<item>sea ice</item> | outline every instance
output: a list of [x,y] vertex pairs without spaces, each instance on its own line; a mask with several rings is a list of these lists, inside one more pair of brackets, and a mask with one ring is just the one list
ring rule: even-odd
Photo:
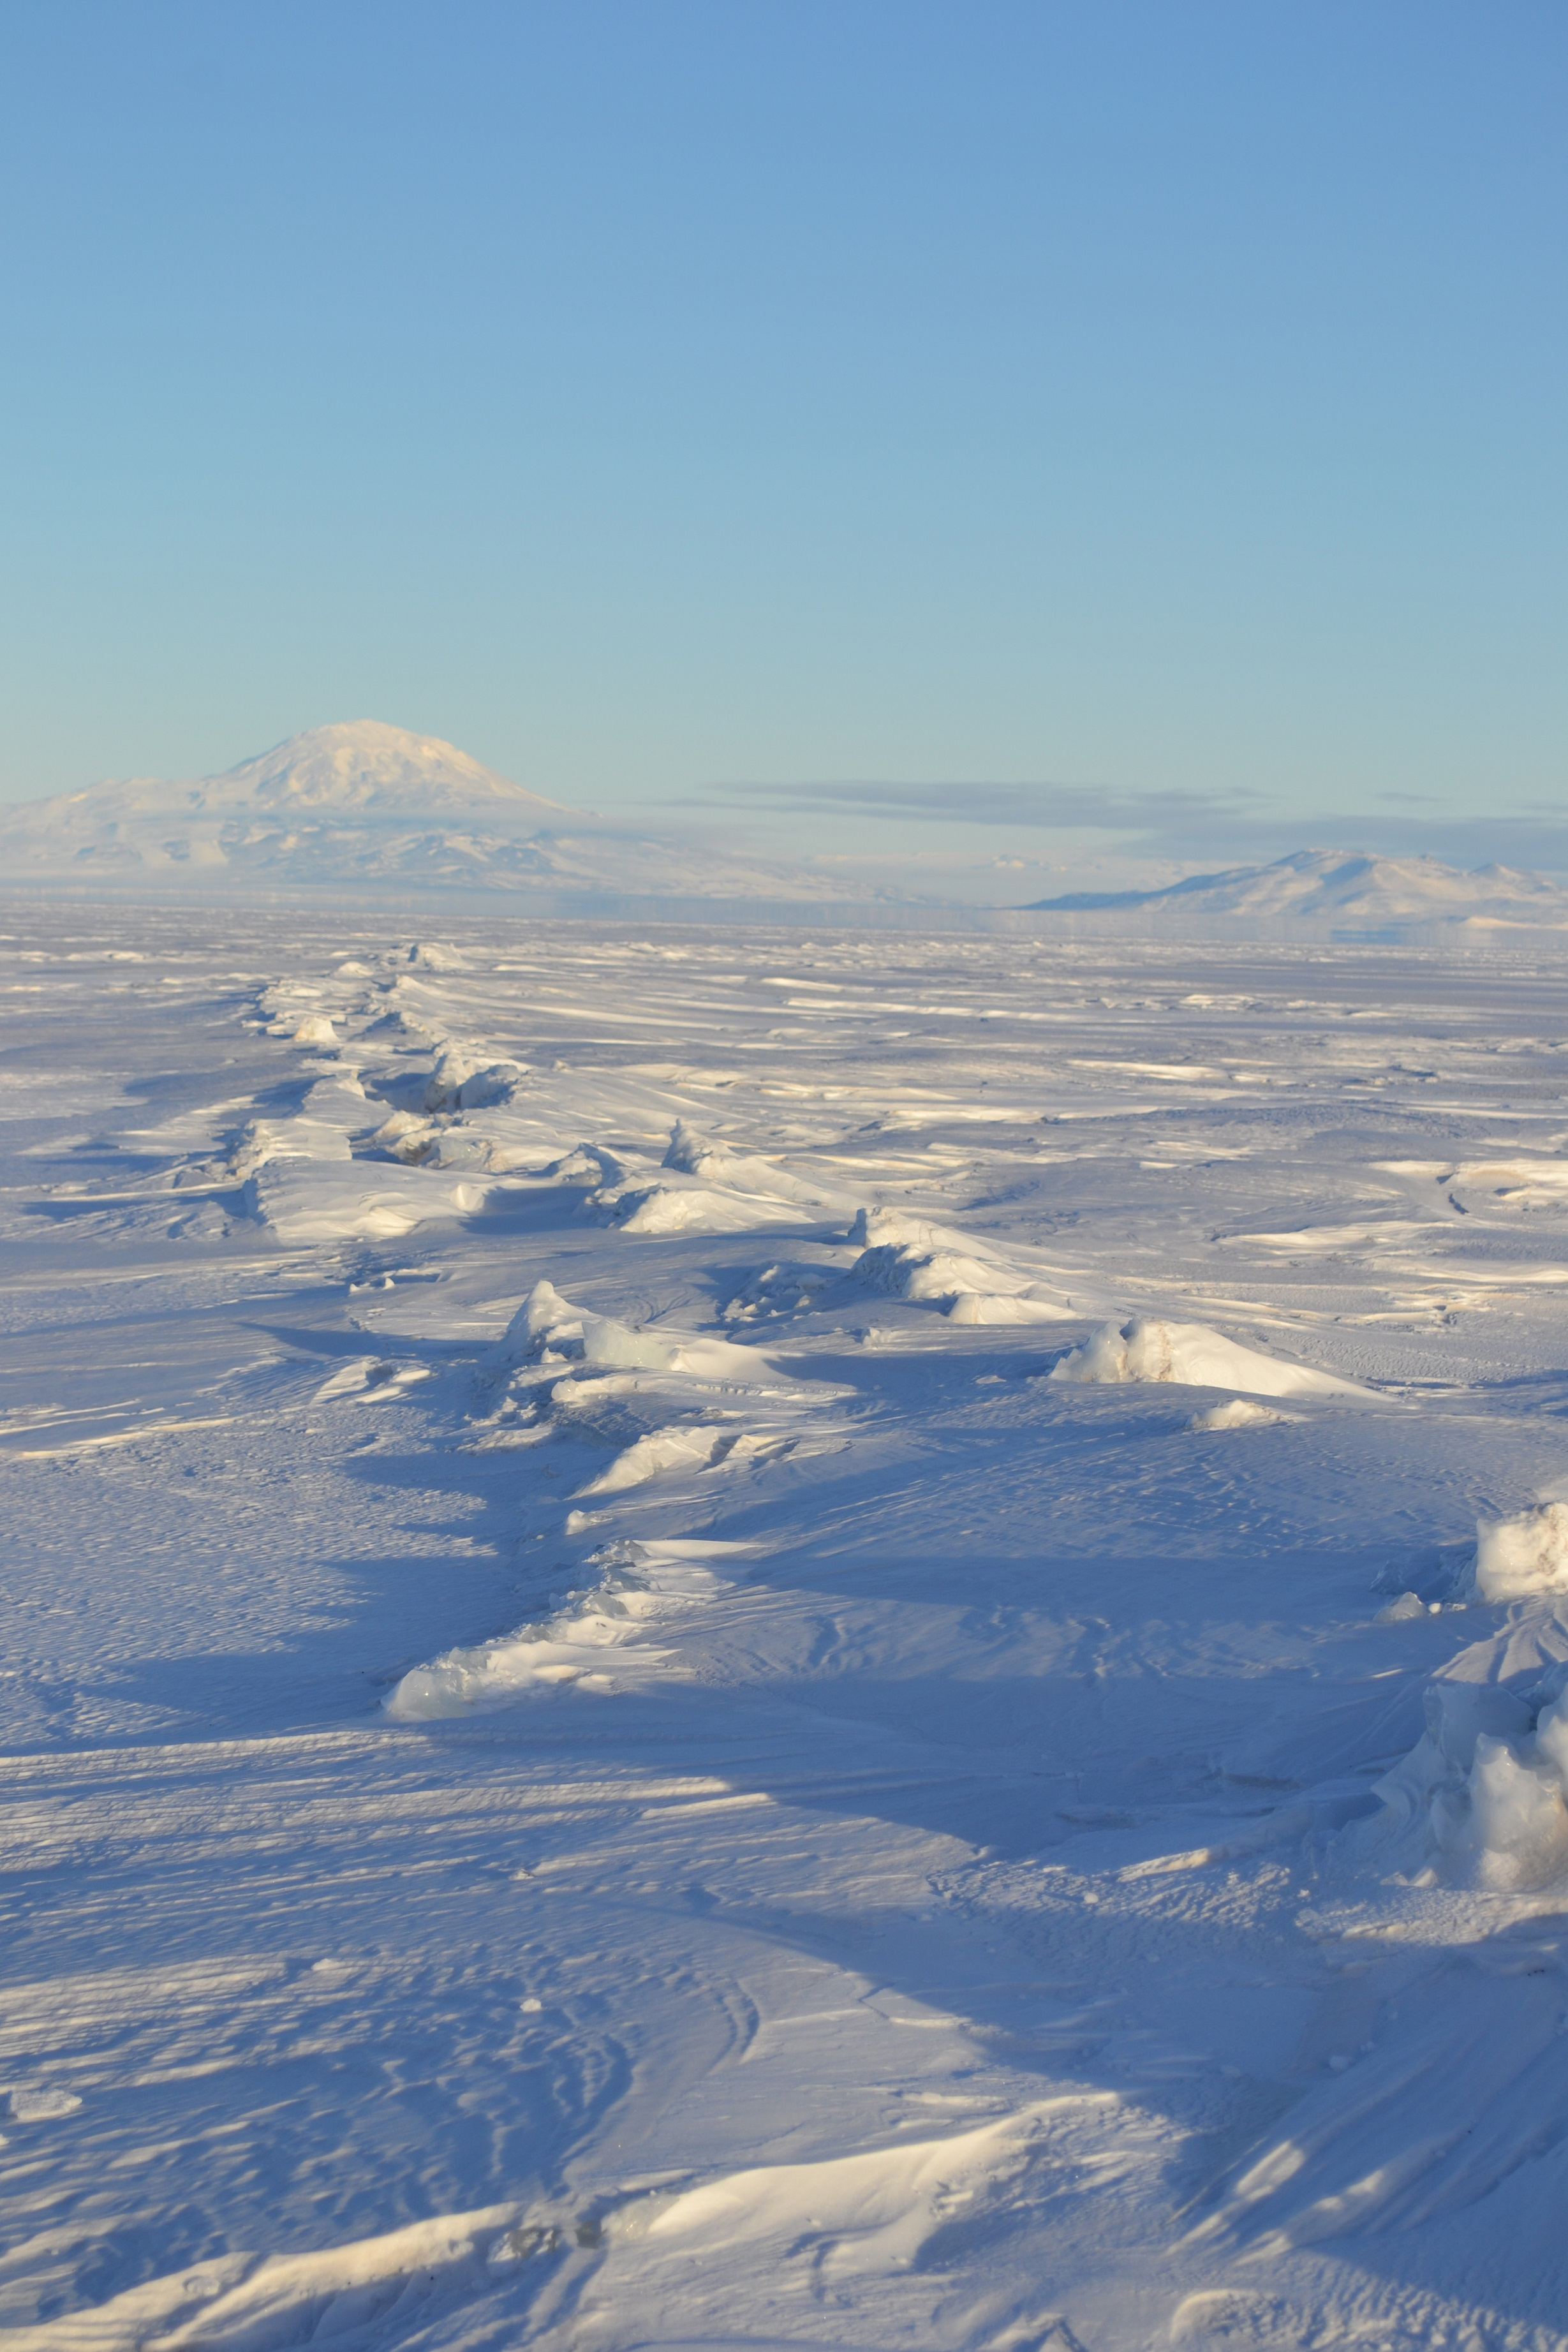
[[0,1473],[5,1479],[4,2086],[0,2328],[37,2352],[173,2346],[844,2345],[877,2352],[1442,2344],[1540,2352],[1561,2343],[1568,1990],[1568,1546],[1555,1483],[1561,1469],[1564,962],[1403,952],[451,918],[451,950],[409,950],[366,913],[91,908],[16,908],[0,926]]

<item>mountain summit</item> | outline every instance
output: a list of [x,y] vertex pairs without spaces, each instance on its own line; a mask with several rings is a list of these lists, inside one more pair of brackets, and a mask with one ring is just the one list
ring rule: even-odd
[[73,811],[89,825],[287,818],[362,822],[481,822],[515,833],[566,813],[558,804],[512,783],[451,744],[375,720],[367,719],[310,729],[218,775],[186,783],[142,779],[100,785],[36,806],[68,826]]
[[537,824],[542,816],[564,814],[560,804],[512,783],[451,744],[375,720],[364,719],[303,730],[269,751],[190,788],[192,804],[212,813],[264,809],[335,814],[352,812],[373,818],[463,814]]

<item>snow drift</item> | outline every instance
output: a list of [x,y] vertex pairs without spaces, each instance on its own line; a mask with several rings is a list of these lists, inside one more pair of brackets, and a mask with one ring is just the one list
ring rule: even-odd
[[894,1210],[861,1207],[847,1238],[862,1251],[851,1270],[854,1278],[888,1296],[941,1306],[953,1323],[986,1326],[1019,1325],[1059,1320],[1072,1314],[1070,1302],[1044,1286],[1037,1286],[1000,1259],[979,1257],[965,1238]]
[[[1230,1390],[1251,1395],[1352,1398],[1363,1402],[1377,1401],[1375,1391],[1306,1365],[1271,1357],[1228,1339],[1206,1326],[1137,1318],[1122,1325],[1109,1321],[1051,1369],[1051,1380],[1087,1384],[1145,1381]],[[1234,1423],[1208,1422],[1205,1427],[1235,1426]]]

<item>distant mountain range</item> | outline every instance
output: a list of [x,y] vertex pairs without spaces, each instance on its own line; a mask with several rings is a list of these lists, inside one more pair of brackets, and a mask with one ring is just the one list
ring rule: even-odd
[[858,923],[931,922],[934,927],[1107,935],[1487,943],[1520,932],[1568,934],[1568,889],[1539,876],[1494,866],[1468,874],[1428,857],[1386,858],[1328,850],[1302,851],[1275,863],[1194,877],[1157,890],[1070,895],[1013,908],[943,900],[931,866],[921,871],[921,894],[868,887],[842,868],[730,853],[575,813],[510,782],[450,744],[371,719],[312,729],[219,775],[184,783],[135,779],[5,809],[0,818],[0,887],[171,893],[483,898],[543,912],[838,918]]
[[1513,929],[1568,929],[1568,890],[1543,877],[1495,865],[1468,873],[1427,856],[1392,858],[1329,850],[1299,852],[1271,864],[1195,876],[1157,890],[1071,895],[1035,903],[1028,912],[1100,919],[1119,931],[1135,925],[1142,932],[1256,932],[1392,941],[1436,928],[1480,935]]

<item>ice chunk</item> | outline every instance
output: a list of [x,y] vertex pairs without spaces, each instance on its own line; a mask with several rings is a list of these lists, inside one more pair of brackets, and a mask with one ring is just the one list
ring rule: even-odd
[[1468,1773],[1473,1762],[1479,1738],[1484,1736],[1496,1739],[1521,1736],[1531,1728],[1531,1710],[1516,1694],[1497,1684],[1475,1684],[1439,1678],[1427,1688],[1424,1702],[1427,1735],[1445,1761]]
[[489,1107],[507,1101],[518,1085],[527,1075],[523,1066],[509,1059],[489,1064],[475,1070],[459,1084],[457,1097],[458,1107],[463,1110]]
[[1470,1841],[1482,1861],[1482,1876],[1492,1885],[1535,1883],[1556,1874],[1568,1861],[1568,1808],[1564,1804],[1561,1777],[1547,1762],[1535,1763],[1503,1738],[1479,1736],[1468,1784]]
[[427,1121],[420,1116],[407,1110],[400,1109],[393,1112],[372,1135],[371,1141],[374,1147],[384,1148],[412,1134],[424,1134],[429,1131]]
[[429,1152],[437,1131],[426,1118],[406,1110],[396,1110],[370,1136],[371,1146],[405,1164],[415,1165],[422,1163]]
[[448,1046],[438,1057],[425,1087],[424,1107],[428,1112],[448,1109],[456,1106],[461,1088],[475,1074],[477,1064],[472,1053],[460,1047]]
[[1427,1731],[1416,1746],[1375,1788],[1380,1811],[1350,1826],[1341,1840],[1345,1858],[1504,1891],[1540,1887],[1568,1872],[1568,1712],[1560,1697],[1542,1710],[1533,1727],[1531,1704],[1519,1693],[1493,1683],[1468,1683],[1439,1676],[1424,1696]]
[[521,1307],[517,1310],[492,1352],[492,1363],[499,1367],[513,1366],[538,1353],[558,1338],[582,1339],[582,1319],[575,1309],[546,1278],[536,1282]]
[[1568,1504],[1549,1501],[1527,1511],[1496,1521],[1479,1521],[1471,1590],[1482,1601],[1505,1601],[1538,1593],[1568,1591]]
[[295,1025],[292,1034],[295,1045],[313,1046],[337,1046],[340,1041],[331,1020],[321,1013],[309,1013]]
[[1051,1369],[1051,1380],[1088,1384],[1146,1381],[1235,1390],[1258,1396],[1311,1395],[1353,1398],[1363,1402],[1379,1402],[1374,1391],[1302,1364],[1265,1355],[1202,1325],[1136,1318],[1123,1325],[1109,1321]]

